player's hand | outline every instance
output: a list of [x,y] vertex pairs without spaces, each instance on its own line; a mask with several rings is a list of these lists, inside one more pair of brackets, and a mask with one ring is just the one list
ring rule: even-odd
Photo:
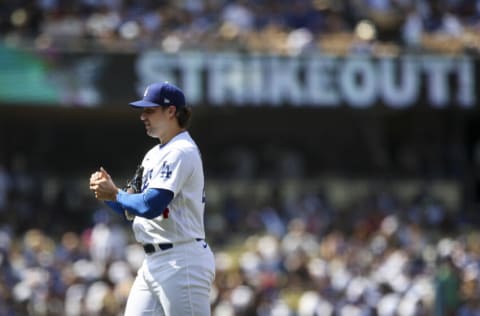
[[108,201],[116,201],[116,196],[119,190],[106,170],[102,166],[99,171],[97,171],[91,175],[90,180],[90,188],[94,193],[96,198],[103,201],[107,200]]

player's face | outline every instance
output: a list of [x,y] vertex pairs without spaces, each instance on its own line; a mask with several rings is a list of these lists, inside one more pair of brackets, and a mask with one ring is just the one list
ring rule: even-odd
[[169,108],[163,107],[154,107],[150,108],[144,108],[140,117],[144,124],[146,129],[146,133],[150,136],[156,138],[161,138],[161,136],[165,134],[168,128],[169,114],[170,111]]

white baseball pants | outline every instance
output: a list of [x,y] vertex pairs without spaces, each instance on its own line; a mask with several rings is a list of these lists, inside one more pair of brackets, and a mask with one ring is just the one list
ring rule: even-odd
[[204,240],[179,244],[175,244],[173,248],[165,250],[160,250],[146,256],[130,291],[124,316],[142,316],[153,315],[176,316],[203,316],[211,315],[210,298],[210,291],[215,275],[215,262],[213,252]]

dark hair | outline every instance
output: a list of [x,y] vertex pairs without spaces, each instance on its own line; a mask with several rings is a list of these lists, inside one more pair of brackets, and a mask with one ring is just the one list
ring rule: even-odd
[[188,128],[190,124],[192,114],[192,110],[191,107],[181,107],[176,109],[176,116],[178,123],[181,128]]

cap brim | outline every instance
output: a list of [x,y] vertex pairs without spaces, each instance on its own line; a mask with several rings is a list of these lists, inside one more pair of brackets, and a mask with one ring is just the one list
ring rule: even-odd
[[160,105],[155,103],[143,100],[138,100],[140,101],[137,101],[129,103],[130,106],[140,108],[155,107],[159,107]]

